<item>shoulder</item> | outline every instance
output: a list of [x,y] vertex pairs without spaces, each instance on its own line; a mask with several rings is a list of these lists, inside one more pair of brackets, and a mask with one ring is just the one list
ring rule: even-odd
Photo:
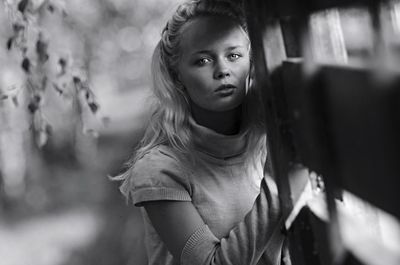
[[128,176],[126,180],[128,183],[129,192],[133,200],[134,204],[139,205],[143,202],[147,201],[162,200],[170,200],[191,201],[190,197],[191,191],[189,182],[180,162],[177,157],[177,152],[165,145],[157,145],[140,157],[129,170]]
[[136,161],[130,169],[132,174],[141,173],[151,173],[160,169],[179,169],[180,165],[178,159],[177,152],[171,148],[165,145],[157,145],[152,148],[140,157],[138,157]]

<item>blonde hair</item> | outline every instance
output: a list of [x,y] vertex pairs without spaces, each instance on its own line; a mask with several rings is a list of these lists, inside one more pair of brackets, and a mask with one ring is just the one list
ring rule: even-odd
[[[193,0],[181,4],[163,29],[161,38],[154,51],[152,58],[152,69],[153,89],[156,101],[156,105],[149,124],[143,137],[136,150],[135,154],[126,165],[129,170],[113,179],[124,181],[120,188],[122,193],[127,197],[131,188],[130,179],[130,168],[149,151],[154,147],[161,144],[168,145],[178,153],[184,156],[190,153],[189,157],[193,158],[193,161],[200,159],[195,152],[190,152],[192,148],[191,133],[189,122],[189,118],[191,114],[188,97],[177,77],[177,65],[181,56],[180,49],[180,37],[184,25],[195,18],[205,16],[226,16],[236,21],[247,34],[247,28],[241,4],[226,0]],[[262,103],[256,90],[249,86],[243,105],[244,117],[249,125],[249,132],[247,149],[254,153],[258,150],[265,151],[265,132],[263,122],[263,112]]]

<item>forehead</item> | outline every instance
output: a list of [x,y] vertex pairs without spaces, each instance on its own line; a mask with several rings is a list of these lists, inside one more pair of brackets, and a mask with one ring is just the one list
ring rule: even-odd
[[202,50],[212,50],[225,47],[240,46],[247,47],[249,44],[247,34],[237,22],[230,18],[226,17],[205,16],[193,19],[186,24],[181,33],[181,38],[180,45],[182,54],[186,54]]

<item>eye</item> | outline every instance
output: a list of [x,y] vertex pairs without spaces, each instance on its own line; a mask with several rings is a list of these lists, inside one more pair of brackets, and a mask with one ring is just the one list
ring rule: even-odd
[[201,58],[197,60],[196,60],[195,64],[198,66],[202,66],[212,61],[210,60],[212,59],[206,58]]
[[232,53],[228,55],[228,58],[232,61],[234,61],[242,57],[242,55],[238,53]]

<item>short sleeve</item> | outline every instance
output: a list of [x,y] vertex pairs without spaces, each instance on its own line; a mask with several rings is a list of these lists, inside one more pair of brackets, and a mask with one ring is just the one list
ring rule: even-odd
[[187,201],[191,201],[191,194],[189,182],[187,177],[175,156],[173,154],[167,147],[157,146],[151,150],[136,162],[130,170],[129,179],[129,184],[130,188],[129,192],[135,206],[142,206],[142,202],[162,200]]

